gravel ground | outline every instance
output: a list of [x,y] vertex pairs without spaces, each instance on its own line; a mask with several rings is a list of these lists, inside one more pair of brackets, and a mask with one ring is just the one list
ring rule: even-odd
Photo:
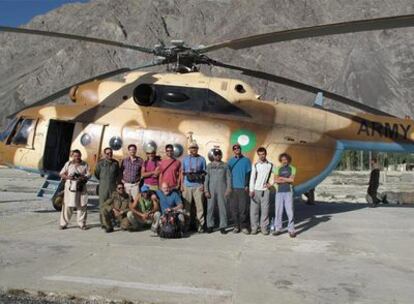
[[101,299],[86,299],[78,298],[74,296],[61,296],[53,294],[46,294],[42,292],[32,293],[27,292],[23,290],[8,290],[6,291],[0,291],[0,303],[3,304],[125,304],[134,303],[129,301],[112,301]]

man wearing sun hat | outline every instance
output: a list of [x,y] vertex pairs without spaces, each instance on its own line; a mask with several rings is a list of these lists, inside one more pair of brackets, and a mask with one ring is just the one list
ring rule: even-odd
[[249,186],[250,174],[252,165],[250,159],[243,156],[241,147],[238,143],[233,145],[232,149],[235,156],[231,158],[228,163],[231,172],[232,180],[232,188],[233,190],[230,196],[230,208],[234,225],[233,233],[238,233],[242,230],[244,234],[249,234]]
[[196,211],[196,223],[198,232],[203,232],[205,227],[204,226],[205,222],[204,217],[204,179],[206,171],[206,161],[204,157],[198,154],[199,145],[194,141],[192,141],[189,146],[189,154],[182,160],[182,185],[181,189],[184,201],[184,206],[188,217],[191,216],[192,203],[194,202]]

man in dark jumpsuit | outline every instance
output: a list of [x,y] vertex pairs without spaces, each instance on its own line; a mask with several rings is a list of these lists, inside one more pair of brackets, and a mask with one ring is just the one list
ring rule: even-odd
[[379,187],[380,170],[376,159],[372,159],[371,162],[372,171],[370,172],[369,186],[367,190],[367,200],[369,204],[373,207],[376,207],[380,202],[380,201],[377,196],[377,191]]
[[[99,181],[99,206],[101,211],[104,203],[111,195],[115,191],[117,182],[118,182],[120,173],[120,169],[119,164],[117,160],[113,159],[113,152],[111,148],[104,148],[104,159],[100,160],[97,164],[94,172],[95,176]],[[104,228],[103,222],[100,216],[101,227]]]

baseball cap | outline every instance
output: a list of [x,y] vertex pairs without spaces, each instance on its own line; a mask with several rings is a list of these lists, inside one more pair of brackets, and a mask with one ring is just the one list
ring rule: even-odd
[[150,190],[150,189],[147,185],[143,185],[140,190],[142,192],[146,192]]

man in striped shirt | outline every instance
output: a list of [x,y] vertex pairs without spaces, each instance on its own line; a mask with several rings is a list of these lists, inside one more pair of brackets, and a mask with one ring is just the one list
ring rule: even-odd
[[121,161],[121,165],[122,181],[125,187],[125,190],[134,200],[139,192],[139,184],[141,176],[141,170],[143,162],[142,158],[136,156],[137,152],[137,146],[131,143],[128,147],[129,156]]

